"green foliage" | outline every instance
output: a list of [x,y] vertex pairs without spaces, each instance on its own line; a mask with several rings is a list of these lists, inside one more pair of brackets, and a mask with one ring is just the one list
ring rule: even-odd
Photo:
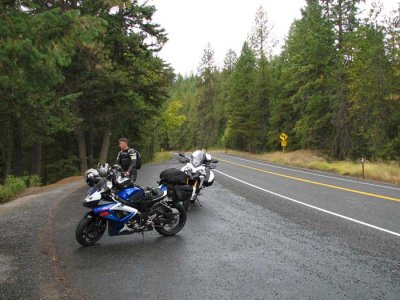
[[70,157],[63,159],[59,159],[58,161],[46,165],[45,173],[47,178],[47,183],[52,183],[57,181],[61,178],[62,178],[79,175],[82,174],[79,169],[78,164],[78,158],[75,156],[70,156]]
[[181,100],[177,100],[171,99],[171,101],[167,102],[163,113],[161,117],[161,126],[163,135],[168,139],[169,146],[166,148],[173,148],[179,145],[179,141],[180,133],[187,118],[182,112],[183,104]]
[[292,26],[283,54],[285,62],[282,68],[282,83],[283,81],[282,99],[279,105],[282,110],[289,110],[290,118],[282,114],[283,120],[275,119],[274,122],[278,122],[281,131],[287,132],[291,138],[291,143],[301,148],[318,149],[328,148],[329,144],[324,144],[325,137],[332,136],[331,118],[329,114],[330,104],[330,91],[329,80],[334,58],[333,33],[322,17],[321,9],[316,1],[309,1],[308,6],[302,11],[303,18],[295,22]]
[[154,153],[153,159],[149,162],[152,164],[156,164],[164,162],[169,160],[172,159],[173,156],[172,156],[171,152],[158,152]]
[[118,150],[117,141],[122,135],[130,140],[130,145],[139,150],[145,160],[150,160],[158,149],[179,149],[204,148],[217,145],[252,152],[280,149],[279,136],[283,131],[289,134],[289,149],[320,149],[337,158],[357,158],[362,155],[375,160],[400,160],[400,32],[400,10],[396,10],[383,22],[378,22],[378,6],[365,21],[359,18],[359,0],[308,0],[300,19],[293,23],[281,54],[274,57],[270,55],[274,43],[266,12],[261,7],[257,12],[254,27],[239,56],[231,50],[226,55],[223,68],[218,70],[214,60],[214,51],[209,44],[204,50],[197,74],[174,77],[172,69],[156,55],[167,40],[165,30],[151,20],[156,8],[145,1],[107,0],[93,1],[51,1],[43,5],[43,0],[1,2],[0,14],[0,182],[4,182],[7,175],[28,176],[30,185],[57,181],[63,177],[80,173],[83,168],[94,166],[101,159],[113,163]]
[[6,178],[4,185],[0,185],[0,203],[5,202],[11,199],[16,195],[21,192],[28,187],[37,187],[41,185],[41,180],[39,176],[34,175],[30,176],[18,177],[10,175]]
[[6,180],[4,185],[0,185],[0,203],[5,202],[9,200],[18,193],[25,189],[27,186],[23,178],[21,178],[13,176],[7,176]]
[[172,131],[176,129],[180,129],[183,123],[187,118],[185,115],[179,114],[183,106],[182,101],[178,100],[174,100],[170,102],[169,102],[164,114],[163,113],[163,118],[165,122],[165,125],[168,131]]
[[39,176],[35,175],[31,175],[27,177],[26,185],[29,187],[37,187],[41,186],[42,182],[41,184],[41,178]]
[[225,132],[226,136],[225,139],[230,142],[224,146],[246,151],[259,151],[262,140],[260,139],[261,129],[261,120],[260,112],[264,109],[260,107],[260,103],[256,93],[255,79],[256,61],[255,54],[245,41],[241,54],[237,61],[236,65],[231,78],[232,81],[230,97],[228,105],[228,126],[232,129]]
[[218,71],[212,63],[213,51],[208,47],[205,51],[198,74],[186,78],[178,77],[171,89],[170,98],[182,100],[182,113],[188,117],[181,129],[173,133],[174,139],[169,145],[177,149],[201,148],[216,145],[244,151],[281,150],[279,136],[283,131],[289,135],[289,150],[308,149],[319,149],[335,158],[346,158],[357,159],[361,156],[376,160],[399,160],[400,146],[400,67],[399,53],[400,37],[399,30],[400,10],[396,10],[385,22],[378,22],[379,7],[375,6],[368,18],[360,20],[359,0],[308,0],[300,19],[293,22],[281,54],[275,57],[268,56],[272,46],[271,31],[265,11],[261,8],[257,11],[254,29],[249,37],[251,47],[245,42],[239,57],[231,49],[226,56],[223,69]]
[[[43,183],[53,182],[63,177],[79,173],[79,162],[89,161],[91,167],[99,158],[100,148],[108,143],[105,132],[111,132],[112,136],[109,142],[114,146],[120,136],[128,137],[136,148],[142,152],[145,159],[151,159],[155,143],[155,117],[167,96],[167,89],[173,78],[172,70],[155,53],[166,43],[166,35],[163,29],[151,20],[156,7],[147,4],[124,0],[78,1],[55,1],[44,4],[42,0],[1,2],[0,19],[0,96],[2,103],[0,110],[0,163],[4,172],[2,179],[8,174],[28,174],[43,175]],[[105,153],[113,163],[116,153]],[[83,149],[78,160],[78,143]],[[78,131],[82,133],[78,139]]]

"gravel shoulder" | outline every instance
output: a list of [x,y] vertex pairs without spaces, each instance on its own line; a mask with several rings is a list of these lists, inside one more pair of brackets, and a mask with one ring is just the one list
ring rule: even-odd
[[60,268],[60,263],[54,241],[55,234],[53,225],[54,217],[57,213],[61,202],[74,191],[81,188],[85,185],[81,177],[72,177],[49,186],[28,189],[22,193],[14,200],[0,206],[0,227],[2,231],[0,238],[0,299],[63,299],[80,298],[79,293],[72,292],[65,283],[65,279]]

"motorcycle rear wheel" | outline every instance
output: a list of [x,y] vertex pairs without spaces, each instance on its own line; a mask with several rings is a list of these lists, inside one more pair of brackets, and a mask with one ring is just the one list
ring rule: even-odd
[[95,244],[101,238],[105,231],[106,227],[106,223],[103,219],[99,220],[95,218],[83,218],[79,223],[76,230],[76,239],[81,245],[86,246],[91,246]]
[[173,224],[166,224],[159,226],[155,226],[155,230],[162,235],[166,236],[170,236],[174,235],[180,231],[184,226],[186,222],[187,215],[185,209],[181,204],[177,203],[174,203],[171,208],[175,214],[176,212],[175,221]]

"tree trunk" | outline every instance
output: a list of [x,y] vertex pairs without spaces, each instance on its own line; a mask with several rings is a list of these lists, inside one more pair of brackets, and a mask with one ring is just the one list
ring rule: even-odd
[[341,159],[347,158],[351,148],[351,140],[349,132],[348,121],[348,107],[346,94],[345,87],[345,80],[344,76],[343,71],[339,71],[339,77],[338,84],[339,82],[338,90],[337,107],[334,113],[334,118],[335,136],[333,141],[334,143],[334,157]]
[[15,163],[11,166],[13,170],[14,175],[19,176],[19,177],[23,176],[23,168],[22,147],[22,137],[20,120],[16,119],[14,119],[14,130],[15,128],[14,135],[14,139],[13,156],[13,160],[11,160]]
[[[92,118],[89,117],[89,128],[87,132],[87,152],[89,165],[92,166],[94,163],[94,134],[93,127]],[[89,101],[89,112],[93,112],[94,110],[94,103],[93,99],[90,98]]]
[[4,184],[6,176],[6,167],[7,159],[6,152],[7,152],[4,146],[3,148],[3,145],[0,145],[1,149],[0,150],[0,184]]
[[[33,145],[32,151],[31,164],[31,174],[40,176],[41,174],[42,160],[42,142],[37,140]],[[36,119],[36,125],[37,129],[41,137],[43,134],[42,126],[39,115],[39,111],[35,111]]]
[[8,141],[6,156],[5,175],[5,177],[9,175],[11,172],[12,159],[13,149],[13,132],[11,128],[10,129],[8,132],[7,142]]
[[40,143],[35,143],[33,147],[32,153],[31,170],[31,174],[40,176],[41,175],[42,161],[42,144]]
[[81,171],[83,172],[88,169],[87,159],[86,150],[86,146],[85,135],[82,129],[78,128],[76,131],[76,133],[78,140],[79,155],[80,165]]
[[100,153],[99,158],[99,163],[103,163],[107,162],[109,146],[110,146],[110,143],[111,131],[108,127],[104,129],[103,136],[102,144]]

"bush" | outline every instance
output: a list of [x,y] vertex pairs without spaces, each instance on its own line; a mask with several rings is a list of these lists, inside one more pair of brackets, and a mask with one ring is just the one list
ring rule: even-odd
[[30,185],[28,186],[32,187],[36,187],[41,186],[41,178],[37,175],[32,175],[30,179]]
[[23,178],[21,178],[13,176],[7,176],[6,181],[4,185],[0,185],[0,203],[3,202],[10,200],[13,196],[25,189],[27,185],[26,184]]
[[41,186],[41,178],[37,175],[30,175],[32,176],[28,176],[26,183],[27,186],[30,187],[37,187]]

